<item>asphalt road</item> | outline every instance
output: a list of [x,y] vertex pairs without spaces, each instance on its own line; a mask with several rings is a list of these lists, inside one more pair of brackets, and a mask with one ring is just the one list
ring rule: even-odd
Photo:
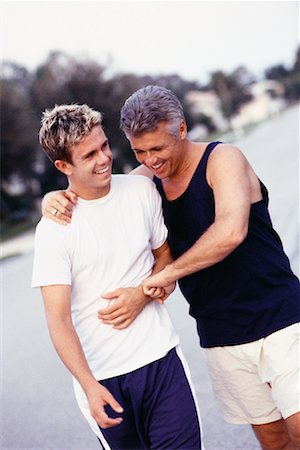
[[[1,449],[6,450],[96,450],[100,448],[97,440],[81,415],[75,402],[70,375],[59,360],[51,344],[46,325],[40,293],[30,288],[32,251],[7,259],[1,263],[2,286],[2,385]],[[298,273],[298,251],[299,195],[298,186],[299,112],[298,108],[293,108],[281,116],[259,126],[248,136],[242,139],[239,144],[255,167],[259,175],[268,187],[271,197],[271,210],[274,223],[281,236],[295,272]],[[210,383],[196,333],[194,320],[187,315],[187,304],[178,291],[167,304],[174,324],[180,335],[182,347],[190,366],[201,411],[205,446],[206,450],[252,450],[260,448],[251,430],[248,426],[226,424],[220,414],[212,393]]]

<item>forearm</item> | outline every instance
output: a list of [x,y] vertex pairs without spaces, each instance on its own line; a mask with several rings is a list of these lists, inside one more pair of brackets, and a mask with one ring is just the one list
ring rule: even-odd
[[232,232],[226,232],[226,227],[222,229],[222,223],[218,224],[214,223],[196,242],[193,246],[177,259],[167,264],[165,268],[161,273],[163,276],[166,284],[173,282],[183,277],[204,269],[216,264],[226,258],[243,240],[245,236],[236,234]]
[[68,369],[78,381],[86,394],[90,410],[92,416],[100,426],[106,428],[118,425],[122,422],[122,417],[112,418],[108,416],[105,410],[105,405],[109,405],[118,413],[124,412],[121,406],[106,388],[97,381],[93,375],[84,354],[80,341],[72,322],[71,311],[71,285],[52,285],[50,286],[42,286],[42,294],[44,299],[46,315],[49,330],[52,341],[57,352],[62,361]]
[[86,393],[88,392],[89,388],[97,382],[92,373],[89,367],[86,359],[79,339],[75,329],[70,319],[48,318],[48,325],[51,338],[54,346],[61,360],[67,368],[78,381]]
[[155,275],[154,274],[159,272],[165,268],[165,267],[173,262],[173,260],[169,247],[167,247],[160,255],[155,257],[155,262],[153,266],[151,275]]
[[[160,250],[157,252],[154,250],[153,252],[155,260],[150,276],[160,272],[161,271],[169,264],[173,261],[173,259],[168,245],[167,244],[162,246]],[[144,294],[143,286],[142,284],[136,287],[136,288],[139,292],[141,300],[143,301],[145,305],[154,299],[153,298],[153,297]],[[159,297],[159,294],[154,297]]]

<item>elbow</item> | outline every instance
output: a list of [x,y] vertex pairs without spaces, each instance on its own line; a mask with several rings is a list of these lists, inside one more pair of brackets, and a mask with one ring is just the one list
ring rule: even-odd
[[46,316],[48,328],[51,334],[57,330],[63,328],[70,328],[73,326],[72,322],[71,317],[67,316],[63,316],[52,314],[47,314]]
[[223,235],[224,242],[227,249],[229,253],[242,244],[242,243],[245,239],[248,233],[248,223],[244,224],[231,224],[231,226],[228,226],[225,233]]
[[241,229],[236,229],[231,232],[228,240],[232,249],[233,250],[243,243],[248,233],[248,227],[245,227]]

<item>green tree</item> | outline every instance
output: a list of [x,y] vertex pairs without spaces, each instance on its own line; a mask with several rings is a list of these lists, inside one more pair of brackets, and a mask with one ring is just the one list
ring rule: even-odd
[[1,218],[21,219],[30,219],[31,214],[34,210],[32,199],[34,194],[34,166],[36,158],[37,142],[36,132],[37,122],[31,107],[31,101],[29,93],[32,80],[31,74],[23,67],[6,61],[3,65],[0,83],[1,93],[0,105],[1,115],[1,196],[2,203],[1,208]]
[[25,68],[11,63],[3,64],[2,77],[0,81],[1,91],[0,107],[2,112],[1,117],[1,179],[8,182],[12,176],[17,173],[23,180],[32,172],[32,168],[36,155],[35,151],[37,144],[36,136],[32,131],[37,124],[31,106],[29,90],[32,80],[31,76]]
[[[105,68],[94,61],[89,59],[77,59],[66,55],[60,52],[53,52],[48,57],[46,61],[37,68],[32,87],[32,99],[36,113],[40,115],[45,108],[52,108],[55,104],[66,103],[86,103],[103,114],[103,124],[110,141],[115,158],[114,171],[122,172],[126,164],[133,165],[133,158],[125,138],[119,129],[119,113],[124,100],[132,92],[140,86],[139,78],[131,74],[123,75],[117,75],[109,77],[107,73],[109,68]],[[45,162],[47,172],[51,169],[49,163]],[[48,189],[47,183],[44,188]]]
[[294,63],[291,69],[287,69],[283,64],[279,64],[271,67],[265,70],[265,75],[266,79],[270,79],[275,80],[280,82],[284,85],[285,91],[285,96],[287,100],[291,102],[298,101],[300,98],[300,46],[297,50]]

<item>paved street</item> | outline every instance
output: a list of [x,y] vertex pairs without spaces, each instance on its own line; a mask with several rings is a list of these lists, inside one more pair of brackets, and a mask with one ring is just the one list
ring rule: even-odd
[[[99,450],[99,444],[82,417],[74,400],[70,375],[60,362],[50,342],[45,321],[42,303],[39,291],[30,289],[32,253],[26,246],[26,252],[19,256],[15,256],[1,262],[2,282],[3,340],[2,427],[2,450]],[[292,261],[293,268],[298,273],[298,222],[299,218],[298,203],[298,164],[299,138],[298,124],[299,114],[298,109],[294,108],[283,115],[259,126],[239,144],[255,167],[259,175],[268,187],[271,195],[271,209],[275,225],[282,237],[285,248]],[[202,414],[205,450],[253,450],[259,448],[250,428],[246,426],[235,426],[227,424],[223,421],[212,394],[210,384],[195,329],[194,321],[187,313],[187,305],[178,291],[169,301],[168,305],[174,324],[180,335],[183,349],[190,366]]]

